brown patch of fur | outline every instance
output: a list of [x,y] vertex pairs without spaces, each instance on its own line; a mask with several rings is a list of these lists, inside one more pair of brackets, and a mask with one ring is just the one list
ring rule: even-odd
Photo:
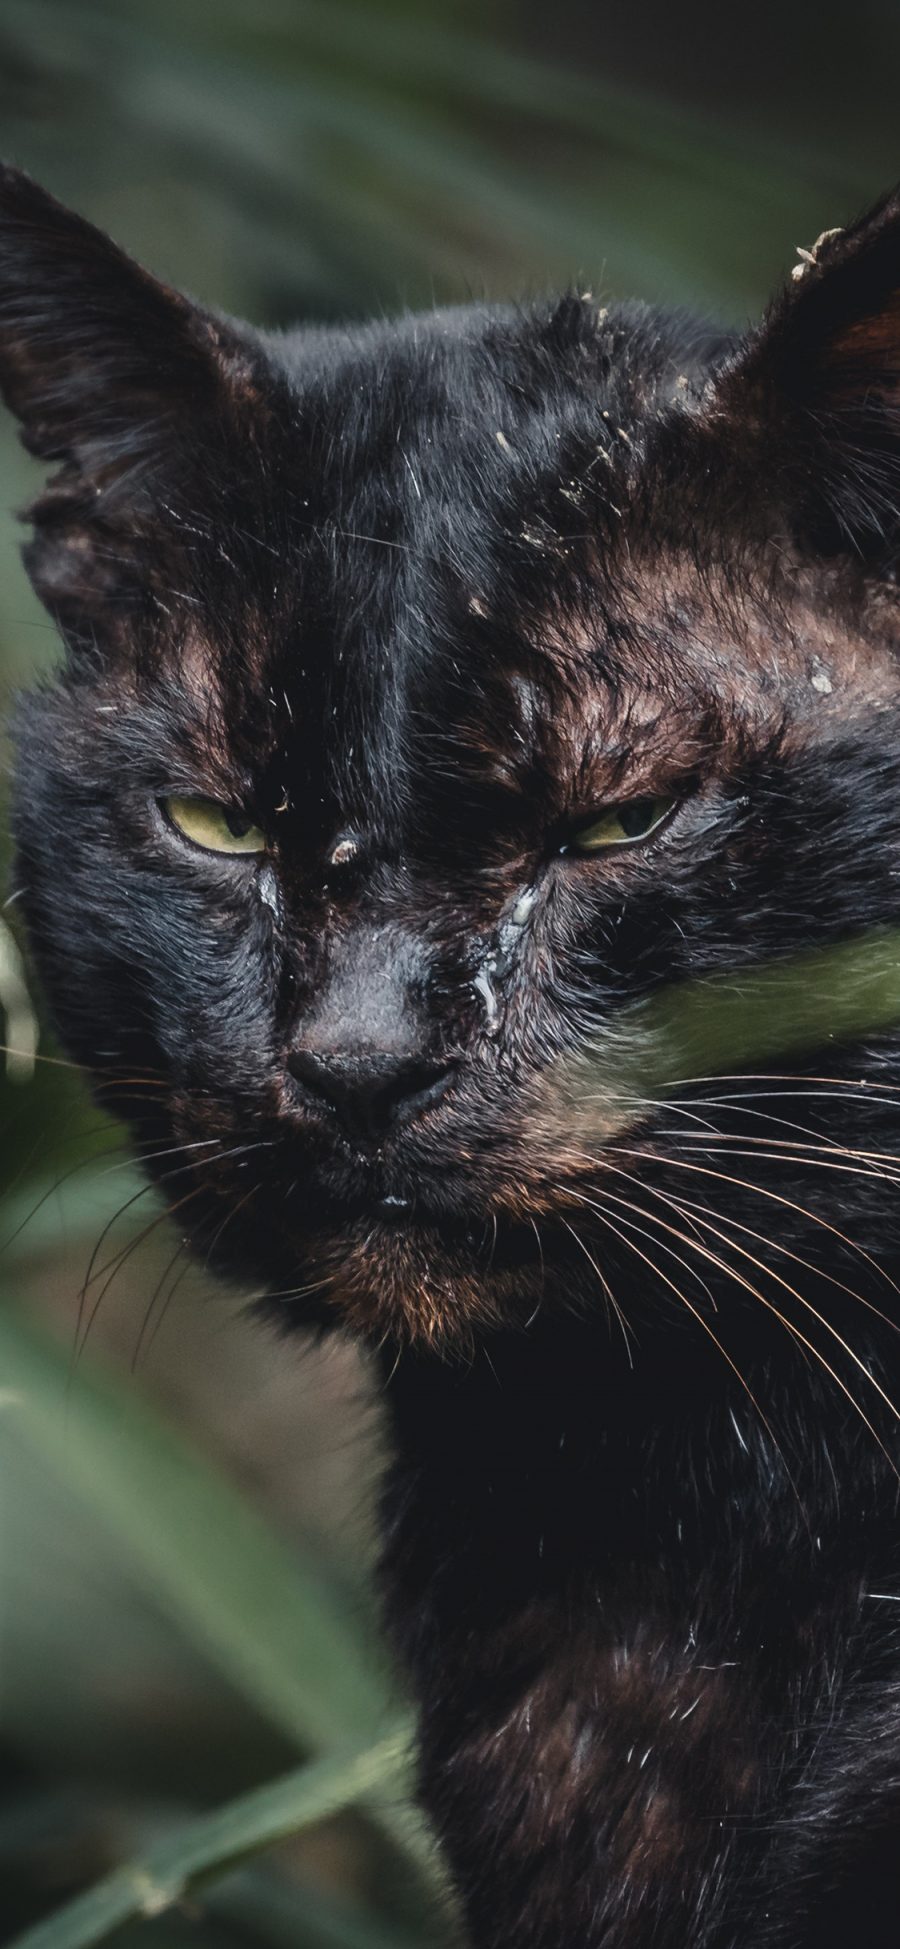
[[[599,620],[563,609],[543,621],[538,648],[546,660],[546,699],[541,715],[560,776],[568,780],[571,806],[586,810],[623,798],[661,795],[694,773],[727,772],[756,740],[762,745],[775,730],[803,742],[896,702],[900,691],[900,599],[890,587],[866,583],[857,570],[842,563],[830,570],[781,553],[771,559],[768,581],[744,577],[734,564],[711,565],[699,576],[696,560],[671,556],[629,563],[627,615],[614,627],[616,656],[611,660]],[[531,734],[515,696],[511,698],[520,744]],[[511,746],[508,736],[500,762],[508,765]]]
[[896,396],[898,390],[896,374],[900,355],[900,293],[894,293],[890,301],[882,308],[853,322],[834,341],[829,349],[828,369],[830,379],[847,397],[868,398],[874,392]]
[[[554,1660],[520,1694],[499,1723],[489,1723],[461,1743],[452,1764],[483,1774],[488,1792],[493,1778],[517,1781],[517,1817],[504,1845],[521,1855],[563,1845],[571,1824],[588,1803],[597,1809],[597,1845],[606,1849],[610,1875],[646,1900],[680,1863],[685,1874],[700,1875],[720,1821],[754,1811],[761,1781],[741,1736],[740,1671],[703,1671],[673,1662],[668,1648],[593,1641],[562,1641],[534,1606],[515,1626],[526,1642],[555,1643]],[[706,1783],[698,1797],[697,1778]]]
[[445,1238],[425,1227],[405,1229],[369,1225],[363,1237],[343,1234],[331,1241],[303,1242],[313,1278],[326,1281],[330,1300],[348,1323],[367,1340],[405,1339],[410,1343],[466,1355],[479,1331],[495,1327],[529,1300],[530,1281],[519,1268],[514,1275],[491,1272],[455,1257]]

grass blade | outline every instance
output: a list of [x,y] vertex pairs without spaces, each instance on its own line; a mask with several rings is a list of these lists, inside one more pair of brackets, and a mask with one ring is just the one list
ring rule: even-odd
[[126,1548],[135,1569],[156,1598],[255,1707],[308,1751],[376,1738],[383,1730],[389,1701],[367,1634],[320,1564],[281,1543],[239,1493],[143,1399],[136,1385],[121,1386],[81,1360],[73,1372],[69,1355],[6,1302],[0,1312],[0,1387],[17,1397],[26,1436],[91,1503]]
[[[380,1787],[397,1785],[406,1764],[406,1739],[396,1731],[372,1746],[319,1761],[294,1771],[185,1826],[178,1834],[150,1849],[143,1860],[121,1868],[43,1922],[20,1935],[10,1949],[89,1949],[127,1922],[162,1916],[207,1878],[220,1875],[278,1841],[353,1804]],[[331,1938],[335,1949],[349,1948],[351,1941],[339,1917]],[[319,1899],[315,1904],[320,1939],[324,1949],[327,1908]],[[298,1935],[303,1923],[303,1893],[296,1891]],[[355,1937],[359,1949],[366,1940],[362,1922]]]

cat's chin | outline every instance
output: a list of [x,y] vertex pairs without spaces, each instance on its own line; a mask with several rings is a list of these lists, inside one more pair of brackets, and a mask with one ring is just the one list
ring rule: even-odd
[[448,1349],[466,1349],[478,1332],[505,1323],[524,1323],[541,1301],[543,1270],[533,1232],[523,1226],[451,1226],[428,1219],[411,1219],[388,1208],[364,1224],[358,1222],[330,1236],[319,1236],[308,1258],[326,1308],[368,1340],[410,1342]]

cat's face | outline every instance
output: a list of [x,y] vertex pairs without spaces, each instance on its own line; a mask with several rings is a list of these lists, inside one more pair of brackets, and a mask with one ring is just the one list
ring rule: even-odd
[[70,645],[65,674],[19,712],[18,867],[35,947],[64,1041],[130,1121],[183,1229],[211,1263],[276,1292],[298,1317],[344,1316],[368,1334],[458,1340],[499,1318],[525,1322],[549,1296],[600,1307],[604,1282],[587,1199],[620,1196],[628,1174],[679,1190],[670,1108],[636,1099],[601,1062],[589,1100],[572,1104],[568,1066],[586,1047],[616,1049],[635,1003],[675,983],[788,955],[900,917],[898,613],[890,525],[899,360],[900,214],[895,210],[829,246],[760,336],[737,347],[638,309],[601,310],[590,296],[521,312],[474,310],[365,329],[266,338],[209,318],[149,281],[93,232],[10,173],[0,213],[0,376],[33,450],[63,467],[37,508],[28,566]]

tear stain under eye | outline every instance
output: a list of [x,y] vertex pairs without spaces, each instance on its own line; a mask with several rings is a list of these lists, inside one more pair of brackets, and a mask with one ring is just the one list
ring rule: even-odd
[[497,932],[494,959],[496,973],[501,976],[508,972],[520,947],[522,933],[534,909],[537,899],[537,891],[534,887],[524,889],[516,898],[500,922]]
[[479,970],[472,983],[473,990],[481,996],[485,1005],[487,1033],[495,1033],[499,1019],[499,1007],[494,982],[510,971],[519,947],[523,930],[535,907],[538,898],[536,888],[527,888],[517,896],[505,917],[501,919],[495,938],[495,945],[486,950]]
[[537,901],[537,890],[532,887],[524,891],[517,899],[512,909],[510,920],[518,927],[522,927],[530,916]]
[[496,1029],[499,1018],[499,1007],[491,978],[496,973],[496,957],[489,951],[472,983],[473,990],[484,999],[488,1033],[493,1033]]
[[259,896],[276,918],[280,918],[281,910],[280,895],[276,876],[273,868],[269,862],[263,864],[259,870],[257,881]]

